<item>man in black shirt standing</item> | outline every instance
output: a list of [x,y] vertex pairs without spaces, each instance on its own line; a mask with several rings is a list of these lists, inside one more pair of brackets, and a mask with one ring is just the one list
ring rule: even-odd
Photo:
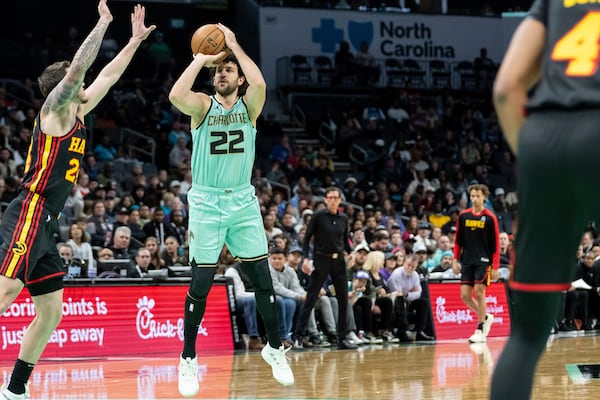
[[314,236],[313,246],[314,250],[313,259],[314,269],[310,276],[307,292],[307,297],[301,308],[295,330],[295,338],[301,343],[310,313],[319,297],[319,293],[328,275],[331,276],[335,290],[339,308],[338,319],[338,325],[339,347],[345,349],[356,349],[357,347],[346,339],[347,328],[346,323],[346,318],[348,303],[348,290],[344,254],[351,251],[348,235],[348,217],[339,211],[342,191],[335,187],[327,187],[325,195],[325,201],[327,208],[314,214],[308,225],[303,243],[303,271],[312,269],[308,257],[310,241]]

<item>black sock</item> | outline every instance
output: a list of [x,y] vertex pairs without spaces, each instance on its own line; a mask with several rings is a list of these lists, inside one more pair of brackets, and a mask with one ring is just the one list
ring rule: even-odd
[[188,294],[185,301],[184,326],[184,340],[182,356],[184,358],[194,358],[196,355],[196,340],[200,323],[205,311],[206,305],[206,297],[202,297],[198,299],[193,298]]
[[25,386],[31,374],[35,364],[31,364],[24,361],[20,359],[17,359],[12,373],[8,387],[9,391],[15,394],[21,394],[25,393]]
[[198,266],[194,258],[190,262],[192,269],[192,279],[190,284],[190,288],[186,296],[185,302],[184,319],[184,339],[182,355],[183,358],[192,358],[196,357],[196,341],[198,333],[198,329],[204,315],[206,307],[206,301],[212,284],[216,266],[208,265]]
[[255,292],[255,295],[257,303],[257,308],[259,311],[263,320],[269,344],[274,348],[278,348],[281,346],[281,342],[279,326],[279,322],[276,303],[274,299],[274,294],[271,294],[263,292]]

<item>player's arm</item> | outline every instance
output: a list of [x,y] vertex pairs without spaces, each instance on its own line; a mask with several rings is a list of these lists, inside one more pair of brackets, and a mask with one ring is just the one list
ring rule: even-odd
[[546,42],[546,28],[542,23],[532,18],[527,18],[518,27],[513,37],[497,75],[494,86],[493,99],[498,118],[508,144],[515,155],[517,154],[519,132],[525,120],[524,109],[527,99],[527,93],[540,78],[542,53]]
[[206,113],[210,105],[211,101],[209,96],[203,93],[192,91],[192,87],[197,77],[201,70],[205,65],[209,65],[223,55],[223,52],[216,55],[207,55],[200,53],[194,55],[193,60],[183,72],[174,84],[169,94],[169,99],[176,108],[183,113],[192,117],[192,126],[195,127],[202,119]]
[[113,18],[106,4],[106,0],[100,0],[98,7],[99,19],[96,25],[86,38],[75,54],[65,76],[53,90],[48,95],[41,109],[42,116],[49,113],[64,114],[67,108],[77,96],[84,80],[85,74],[97,56],[101,43],[108,26]]
[[309,254],[310,242],[314,234],[317,216],[313,215],[308,224],[303,242],[302,250],[302,254],[301,265],[305,263],[309,263]]
[[140,45],[156,27],[154,24],[149,27],[145,27],[145,8],[139,4],[134,7],[133,13],[131,15],[132,35],[128,43],[117,55],[113,60],[104,67],[98,76],[94,81],[85,91],[88,98],[88,102],[82,105],[84,115],[88,113],[95,108],[98,103],[102,100],[110,88],[116,83],[123,73]]
[[243,71],[249,85],[244,96],[245,102],[248,108],[250,118],[254,124],[262,111],[266,98],[266,83],[260,69],[244,51],[238,43],[234,33],[230,29],[219,23],[217,25],[223,32],[225,36],[225,41],[227,46],[232,52],[238,61]]

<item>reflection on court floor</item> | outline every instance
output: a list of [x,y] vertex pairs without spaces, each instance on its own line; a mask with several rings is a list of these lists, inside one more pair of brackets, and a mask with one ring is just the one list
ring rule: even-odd
[[[385,345],[362,347],[358,351],[322,349],[289,353],[297,384],[287,387],[280,386],[272,377],[270,369],[256,352],[230,353],[199,355],[199,369],[200,391],[195,398],[210,399],[408,399],[478,400],[487,398],[489,377],[507,339],[489,339],[487,344],[470,345],[461,340],[419,345]],[[156,358],[64,359],[43,360],[36,367],[30,381],[32,399],[170,399],[181,398],[177,389],[178,354],[157,354]],[[600,381],[593,378],[595,374],[579,374],[576,378],[567,371],[571,365],[594,365],[600,361],[593,350],[600,345],[600,336],[590,335],[579,336],[569,335],[551,340],[537,370],[533,399],[562,399],[593,396],[600,393]],[[1,381],[8,382],[13,363],[3,362],[0,366]]]

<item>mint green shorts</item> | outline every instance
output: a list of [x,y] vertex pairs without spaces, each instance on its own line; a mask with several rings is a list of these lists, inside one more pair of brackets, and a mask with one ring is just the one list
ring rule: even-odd
[[189,230],[190,234],[189,255],[190,261],[194,260],[199,265],[215,265],[219,258],[223,245],[226,244],[233,256],[243,259],[253,259],[265,257],[268,251],[266,236],[258,200],[255,194],[255,189],[252,185],[230,188],[216,188],[195,185],[188,191],[189,215]]

